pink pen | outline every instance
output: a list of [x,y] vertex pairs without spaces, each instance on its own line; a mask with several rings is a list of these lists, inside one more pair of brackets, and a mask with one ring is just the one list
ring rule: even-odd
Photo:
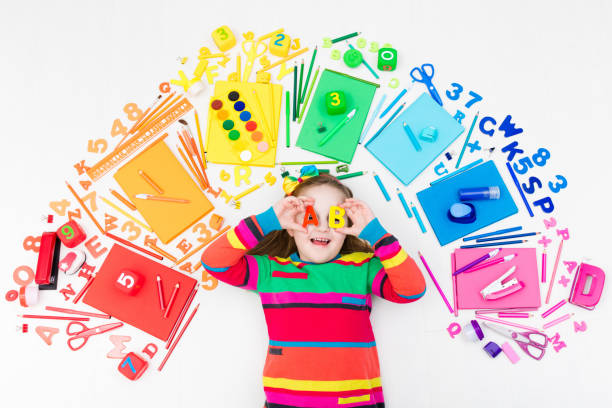
[[482,265],[477,265],[463,272],[466,273],[470,273],[487,267],[495,265],[500,263],[509,261],[513,259],[517,254],[511,254],[501,258],[499,258],[489,262],[481,264]]
[[514,312],[516,313],[503,312],[499,312],[498,315],[499,318],[528,318],[532,316],[528,313],[522,313]]
[[451,314],[454,313],[454,312],[446,297],[443,292],[434,276],[424,258],[420,252],[418,252],[420,258],[429,274],[430,277],[434,283],[442,298],[449,310]]
[[546,252],[544,249],[542,256],[542,270],[541,281],[542,283],[546,283],[546,265],[547,259]]

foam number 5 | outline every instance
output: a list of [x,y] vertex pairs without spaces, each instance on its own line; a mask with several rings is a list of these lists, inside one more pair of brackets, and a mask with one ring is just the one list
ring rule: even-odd
[[116,282],[121,285],[128,289],[132,288],[133,287],[135,282],[133,277],[131,275],[127,275],[124,271],[119,276]]
[[89,140],[88,143],[88,149],[87,147],[88,152],[93,153],[104,153],[108,147],[108,143],[103,139],[98,139],[96,140]]
[[340,97],[338,93],[336,92],[332,92],[330,95],[332,99],[331,105],[335,106],[339,105],[341,101],[340,102]]
[[[524,158],[520,158],[517,162],[513,163],[513,167],[516,173],[521,175],[527,173],[527,171],[531,168],[533,168],[533,164],[530,158],[528,157],[522,157]],[[522,165],[520,166],[522,167],[518,167],[518,164]]]
[[458,100],[463,89],[462,85],[461,85],[457,83],[452,83],[451,86],[455,88],[452,93],[448,90],[446,91],[446,95],[448,99],[453,100]]
[[554,183],[552,181],[548,182],[549,189],[554,193],[558,193],[561,189],[563,189],[567,187],[567,181],[564,177],[560,175],[556,175],[557,180],[560,182]]

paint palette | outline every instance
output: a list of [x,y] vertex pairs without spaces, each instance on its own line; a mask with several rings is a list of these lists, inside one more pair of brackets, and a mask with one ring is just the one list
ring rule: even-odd
[[206,150],[208,161],[216,163],[248,165],[274,166],[277,130],[278,124],[277,117],[280,113],[280,100],[282,93],[282,88],[278,85],[231,82],[227,81],[219,81],[215,88],[215,93],[210,102]]

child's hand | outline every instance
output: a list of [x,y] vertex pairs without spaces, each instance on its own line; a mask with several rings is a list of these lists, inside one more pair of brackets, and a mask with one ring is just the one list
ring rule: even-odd
[[367,224],[375,218],[374,214],[368,206],[362,201],[352,198],[347,198],[343,203],[338,206],[345,209],[348,216],[354,225],[350,227],[337,228],[337,232],[343,233],[349,235],[359,236],[360,234]]
[[314,199],[309,197],[301,197],[287,196],[273,205],[273,209],[277,217],[280,224],[283,229],[292,229],[307,233],[307,229],[295,221],[297,216],[300,212],[304,213],[306,210],[306,206],[314,204]]

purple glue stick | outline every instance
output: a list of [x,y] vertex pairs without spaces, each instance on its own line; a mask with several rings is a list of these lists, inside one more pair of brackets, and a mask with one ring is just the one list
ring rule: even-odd
[[500,198],[500,190],[499,186],[492,186],[488,187],[481,187],[467,188],[463,188],[459,190],[459,198],[461,201],[480,200],[496,200]]

